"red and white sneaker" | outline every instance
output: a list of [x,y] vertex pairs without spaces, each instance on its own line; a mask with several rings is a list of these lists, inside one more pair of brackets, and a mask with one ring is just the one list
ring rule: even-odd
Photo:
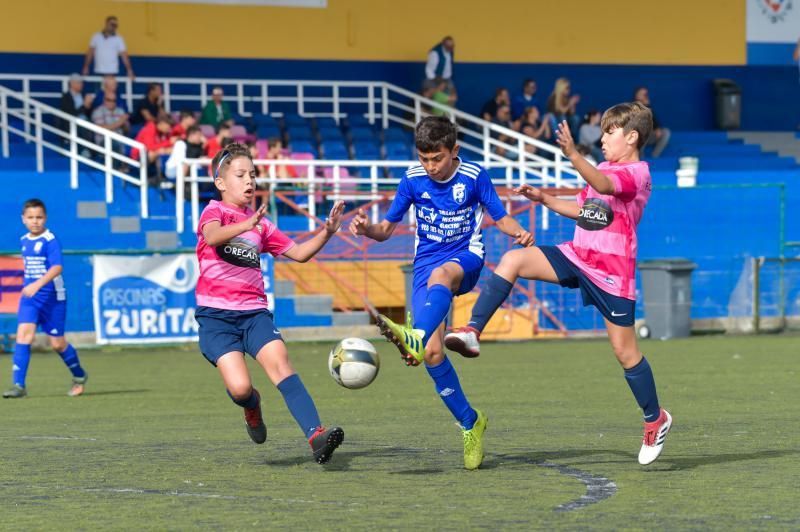
[[480,331],[470,326],[465,326],[448,333],[445,337],[444,343],[447,348],[458,353],[467,358],[474,358],[480,356],[480,345],[479,341],[480,335]]
[[662,451],[665,440],[671,428],[672,422],[672,417],[669,412],[662,408],[658,420],[651,422],[645,422],[644,427],[644,435],[641,448],[638,456],[638,460],[641,465],[647,465],[653,462],[658,458]]

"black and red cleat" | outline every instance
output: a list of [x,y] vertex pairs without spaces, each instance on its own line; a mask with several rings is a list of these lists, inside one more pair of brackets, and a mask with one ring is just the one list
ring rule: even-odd
[[344,439],[344,432],[342,428],[338,427],[333,427],[329,429],[322,427],[318,427],[315,433],[308,440],[311,446],[315,461],[320,464],[328,463],[334,451],[340,446]]
[[247,432],[251,439],[257,444],[263,444],[267,438],[267,429],[263,420],[260,402],[260,396],[257,390],[253,389],[253,393],[256,395],[257,401],[257,405],[253,408],[244,408],[244,414]]

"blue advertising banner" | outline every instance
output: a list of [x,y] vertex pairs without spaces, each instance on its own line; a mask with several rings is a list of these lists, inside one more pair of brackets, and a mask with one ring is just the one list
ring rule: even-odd
[[187,341],[197,340],[198,327],[194,317],[195,306],[195,289],[199,272],[196,257],[192,254],[159,256],[116,256],[94,255],[93,274],[93,299],[96,337],[98,344]]

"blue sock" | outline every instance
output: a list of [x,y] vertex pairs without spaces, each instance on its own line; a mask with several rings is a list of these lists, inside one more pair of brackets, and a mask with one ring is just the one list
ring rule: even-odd
[[256,390],[252,387],[250,396],[248,398],[241,400],[235,398],[231,395],[230,391],[227,391],[228,395],[234,403],[243,408],[252,409],[256,407],[260,403],[260,398]]
[[308,439],[313,435],[317,428],[321,426],[319,416],[313,401],[298,375],[294,374],[281,381],[277,386],[278,389],[283,396],[285,402],[295,420]]
[[24,344],[16,343],[12,361],[12,376],[13,384],[25,388],[26,376],[30,360],[30,344]]
[[437,284],[428,288],[424,309],[420,309],[419,316],[414,316],[414,327],[425,331],[424,339],[426,343],[445,319],[450,309],[453,297],[451,290],[443,285]]
[[468,325],[480,331],[484,329],[495,312],[510,294],[513,284],[497,274],[492,273],[491,277],[481,291],[478,299],[472,311],[472,315]]
[[644,412],[644,417],[645,421],[650,422],[655,421],[660,416],[660,411],[653,374],[650,366],[646,358],[642,357],[642,360],[635,366],[624,371],[626,381],[634,395],[637,402]]
[[68,344],[67,348],[59,354],[63,361],[71,372],[74,377],[81,378],[85,376],[85,372],[81,366],[80,363],[77,352],[71,344]]
[[443,362],[436,366],[426,366],[427,371],[434,381],[436,390],[439,395],[449,410],[464,429],[468,430],[472,428],[477,418],[477,413],[470,405],[463,392],[456,372],[449,359],[445,356]]

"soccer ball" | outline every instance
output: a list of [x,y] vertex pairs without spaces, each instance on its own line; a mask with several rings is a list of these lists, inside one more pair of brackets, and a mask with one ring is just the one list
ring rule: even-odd
[[328,360],[328,365],[331,376],[339,385],[349,389],[359,389],[368,386],[376,377],[379,371],[380,363],[379,356],[373,345],[369,341],[359,338],[346,338],[341,341],[331,350]]

